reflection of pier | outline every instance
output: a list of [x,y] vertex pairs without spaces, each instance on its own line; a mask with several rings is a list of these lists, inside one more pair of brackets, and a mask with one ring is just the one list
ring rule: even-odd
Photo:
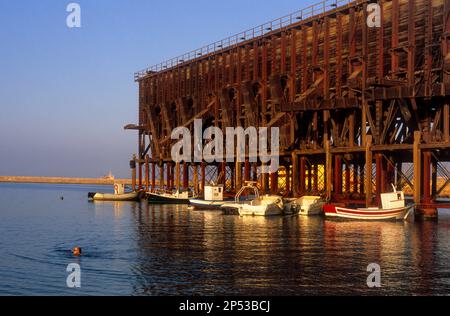
[[[208,181],[223,183],[230,192],[238,190],[245,180],[258,180],[262,191],[294,196],[321,194],[336,201],[369,205],[378,204],[381,193],[390,190],[390,183],[396,183],[399,188],[410,188],[418,205],[417,216],[433,218],[437,216],[435,201],[450,185],[450,173],[448,169],[450,140],[450,0],[414,0],[381,0],[381,28],[369,28],[366,22],[368,1],[327,0],[318,4],[163,63],[136,74],[136,80],[139,84],[139,123],[125,128],[139,131],[138,187],[154,190],[158,179],[167,189],[192,187],[201,192]],[[281,135],[281,169],[269,175],[261,173],[262,163],[247,156],[244,162],[228,163],[174,163],[171,157],[171,131],[178,126],[188,127],[192,132],[195,119],[202,119],[204,127],[279,127]]]
[[[439,294],[443,287],[436,285],[441,281],[435,277],[438,271],[445,271],[446,247],[438,247],[439,238],[436,234],[439,230],[436,223],[368,223],[324,221],[320,218],[297,217],[273,218],[224,216],[216,212],[189,212],[182,206],[157,206],[144,204],[132,212],[136,223],[136,238],[140,261],[132,269],[137,275],[136,294],[148,294],[155,295],[165,293],[185,295],[222,295],[230,292],[236,295],[350,295],[363,295],[371,294],[391,295],[432,294],[434,288]],[[382,288],[367,292],[367,266],[372,263],[378,263],[382,269]]]

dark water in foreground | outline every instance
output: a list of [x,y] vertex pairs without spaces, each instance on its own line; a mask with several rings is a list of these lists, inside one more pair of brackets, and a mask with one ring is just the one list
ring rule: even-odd
[[[0,295],[324,295],[328,294],[343,295],[450,295],[450,214],[441,213],[440,223],[367,223],[326,221],[320,218],[243,218],[212,212],[188,211],[186,206],[152,206],[136,203],[87,203],[87,192],[106,189],[90,187],[42,185],[0,185]],[[371,263],[379,263],[382,269],[382,289],[368,289],[366,267]],[[81,289],[69,289],[66,285],[66,266],[71,263],[81,264]],[[82,247],[85,255],[78,259],[71,257],[70,249],[75,246]]]

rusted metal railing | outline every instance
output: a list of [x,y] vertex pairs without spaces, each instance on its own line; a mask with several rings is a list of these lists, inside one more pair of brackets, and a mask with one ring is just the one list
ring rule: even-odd
[[300,21],[324,14],[329,11],[336,9],[355,2],[355,0],[325,0],[321,2],[277,19],[271,21],[213,43],[171,59],[150,67],[141,71],[135,73],[135,80],[139,80],[152,73],[163,71],[175,67],[206,55],[234,47],[244,42],[263,36],[272,32],[278,31]]

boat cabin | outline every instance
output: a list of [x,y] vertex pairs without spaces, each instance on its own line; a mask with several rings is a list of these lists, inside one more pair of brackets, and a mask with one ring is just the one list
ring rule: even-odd
[[205,195],[204,199],[207,201],[223,201],[224,199],[224,187],[222,186],[205,186]]
[[399,191],[397,192],[382,194],[381,195],[382,205],[382,209],[386,210],[391,209],[395,209],[404,208],[406,204],[404,194],[404,192]]
[[125,184],[121,184],[118,183],[114,184],[114,194],[117,195],[121,195],[125,193]]

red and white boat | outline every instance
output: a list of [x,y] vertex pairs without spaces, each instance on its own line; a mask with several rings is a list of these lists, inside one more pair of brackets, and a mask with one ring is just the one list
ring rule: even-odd
[[356,220],[370,220],[374,221],[385,220],[407,220],[415,205],[406,206],[404,192],[398,191],[395,189],[393,193],[381,194],[382,204],[382,208],[348,208],[330,204],[324,206],[324,211],[326,216],[332,218],[338,218]]

